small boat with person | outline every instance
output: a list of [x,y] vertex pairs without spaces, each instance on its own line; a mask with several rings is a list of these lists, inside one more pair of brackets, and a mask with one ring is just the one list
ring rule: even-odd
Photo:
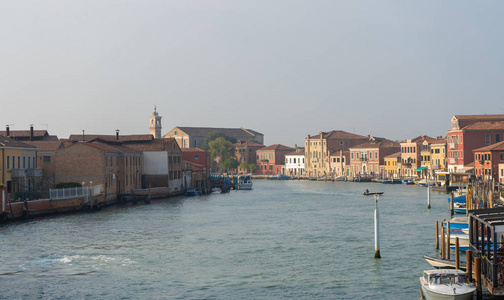
[[472,284],[468,283],[467,275],[464,271],[456,269],[452,270],[448,269],[425,270],[423,276],[419,278],[420,280],[422,294],[427,300],[442,299],[467,300],[472,299],[476,287]]
[[240,175],[238,178],[238,189],[241,190],[252,190],[252,179],[251,175]]

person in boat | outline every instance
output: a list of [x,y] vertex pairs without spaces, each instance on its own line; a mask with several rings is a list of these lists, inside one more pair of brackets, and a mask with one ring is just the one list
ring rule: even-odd
[[366,188],[365,193],[368,194],[369,192],[368,188],[367,190]]

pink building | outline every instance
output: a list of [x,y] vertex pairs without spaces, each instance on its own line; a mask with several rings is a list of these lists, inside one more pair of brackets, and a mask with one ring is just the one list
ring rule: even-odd
[[269,175],[284,174],[285,162],[285,155],[296,150],[293,148],[278,144],[275,144],[270,146],[264,147],[256,150],[257,160],[257,165],[258,167],[257,174]]
[[447,149],[448,171],[453,172],[465,172],[465,166],[474,161],[474,156],[472,151],[479,148],[485,147],[504,140],[504,115],[459,115],[453,117],[451,121],[451,129],[447,131]]
[[353,176],[360,175],[365,175],[376,176],[381,174],[381,169],[383,169],[384,163],[384,158],[387,156],[397,152],[400,150],[400,144],[396,142],[381,138],[375,138],[371,137],[369,142],[363,143],[350,148],[350,163]]

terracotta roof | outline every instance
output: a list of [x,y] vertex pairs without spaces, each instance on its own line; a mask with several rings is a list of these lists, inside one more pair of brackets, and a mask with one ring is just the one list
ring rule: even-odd
[[397,158],[401,157],[401,152],[398,152],[394,153],[390,155],[383,157],[386,158]]
[[167,151],[172,144],[172,143],[176,143],[175,139],[171,138],[162,138],[158,139],[154,139],[150,142],[146,143],[144,142],[140,143],[130,143],[126,144],[127,147],[138,151]]
[[319,134],[314,136],[310,136],[311,139],[320,139],[322,138],[330,140],[331,139],[368,139],[369,137],[343,131],[339,130],[332,130],[334,131],[326,132],[319,132]]
[[232,145],[236,147],[242,146],[249,147],[264,147],[264,145],[258,143],[253,141],[245,140],[238,140],[237,142]]
[[75,134],[70,136],[68,140],[72,142],[79,142],[83,141],[83,137],[85,141],[89,141],[95,139],[109,140],[112,141],[131,142],[146,141],[144,142],[150,141],[154,139],[153,135],[149,134],[129,135],[119,135],[119,139],[117,139],[116,135],[101,135],[89,134],[81,135]]
[[456,118],[459,120],[488,120],[486,119],[491,120],[491,119],[498,120],[504,120],[504,114],[491,114],[489,115],[486,114],[482,115],[455,115],[455,119]]
[[61,141],[25,141],[26,144],[29,144],[34,146],[37,147],[39,151],[56,151],[60,149],[65,147],[64,143]]
[[462,128],[462,130],[466,131],[470,131],[491,130],[504,130],[504,121],[486,121],[482,122],[477,122],[466,126]]
[[293,151],[296,149],[279,144],[276,144],[261,148],[255,151],[266,151],[270,150],[281,151]]
[[378,149],[385,148],[396,148],[400,149],[400,144],[397,142],[385,139],[381,139],[383,140],[379,140],[368,142],[363,143],[349,148],[352,149],[357,149],[376,148],[380,148]]
[[36,147],[30,144],[28,144],[24,142],[17,141],[8,137],[0,135],[0,147],[6,147],[25,148],[33,148],[35,151]]
[[487,146],[473,150],[473,152],[477,152],[492,151],[499,151],[504,150],[504,141],[497,143]]
[[[411,143],[415,143],[420,144],[426,141],[430,144],[438,140],[435,138],[430,137],[425,135],[421,135],[421,136],[416,137],[412,139],[411,138]],[[401,144],[405,143],[409,143],[407,139],[406,141],[402,141]]]
[[183,148],[181,149],[183,153],[184,152],[207,152],[204,150],[199,148],[193,147],[189,148]]
[[191,136],[203,136],[203,137],[212,132],[220,132],[232,137],[241,137],[246,134],[252,138],[257,135],[263,135],[263,134],[250,129],[240,128],[223,128],[201,127],[183,127],[177,126],[177,128],[182,131]]
[[304,155],[305,153],[305,151],[303,150],[299,150],[299,152],[295,151],[291,152],[287,154],[286,153],[286,157],[288,155]]
[[443,137],[441,138],[437,138],[436,141],[435,141],[430,144],[434,145],[438,145],[445,144],[447,143],[447,137]]

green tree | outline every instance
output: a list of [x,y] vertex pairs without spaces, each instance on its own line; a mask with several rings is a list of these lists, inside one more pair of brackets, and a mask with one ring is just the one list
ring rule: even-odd
[[251,173],[255,173],[256,170],[257,172],[257,168],[258,169],[256,164],[251,163],[250,165],[249,163],[248,169]]
[[212,131],[205,136],[203,145],[200,147],[204,150],[208,152],[210,148],[209,144],[210,142],[215,140],[220,137],[221,137],[230,142],[233,144],[237,142],[237,139],[229,136],[221,132],[216,131]]
[[239,166],[240,168],[248,171],[249,167],[248,163],[246,162],[242,162]]
[[224,171],[225,170],[226,170],[226,174],[229,170],[235,169],[239,166],[238,161],[234,158],[229,158],[221,162],[221,165]]
[[234,154],[235,150],[230,141],[228,141],[222,137],[219,137],[209,142],[209,151],[211,159],[214,160],[217,158],[220,158],[220,162],[223,162],[232,157],[234,157]]

